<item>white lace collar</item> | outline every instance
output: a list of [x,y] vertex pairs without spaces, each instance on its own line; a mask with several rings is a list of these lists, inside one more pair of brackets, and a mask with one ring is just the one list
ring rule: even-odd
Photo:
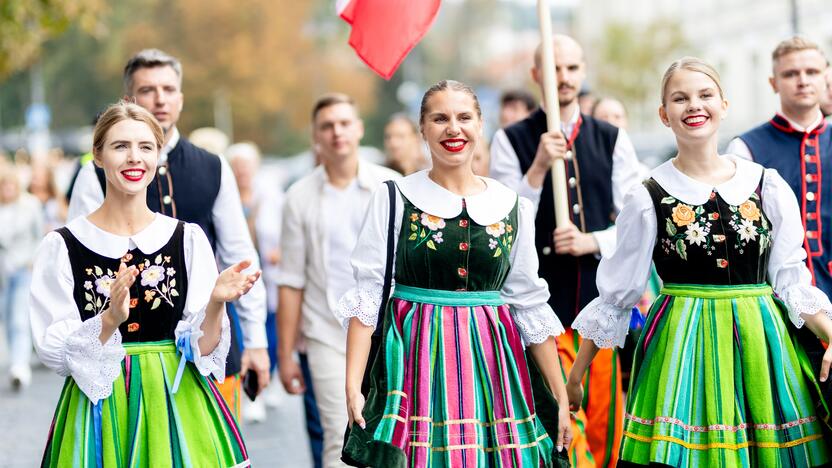
[[421,210],[435,216],[448,219],[458,216],[462,210],[463,198],[470,218],[478,224],[486,226],[500,221],[508,215],[517,202],[517,194],[507,187],[496,180],[484,177],[479,178],[485,182],[487,187],[484,191],[472,196],[463,197],[453,193],[437,184],[428,177],[428,170],[422,170],[397,181],[398,188],[407,199]]
[[661,185],[664,190],[677,199],[693,205],[701,205],[708,201],[711,191],[717,191],[724,201],[732,205],[738,205],[746,201],[756,189],[764,169],[761,165],[735,156],[730,154],[722,155],[735,163],[736,169],[734,176],[730,179],[714,187],[705,183],[696,180],[684,174],[673,165],[672,160],[667,161],[656,168],[651,172],[651,176]]
[[167,244],[173,234],[178,222],[176,219],[160,214],[155,214],[155,218],[149,225],[139,232],[131,236],[122,236],[110,233],[101,229],[88,220],[86,216],[79,216],[68,223],[67,227],[82,244],[97,254],[110,258],[120,258],[131,248],[136,247],[145,254],[154,253]]

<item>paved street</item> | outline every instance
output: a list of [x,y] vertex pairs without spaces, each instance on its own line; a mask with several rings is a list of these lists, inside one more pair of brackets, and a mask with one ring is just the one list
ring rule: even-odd
[[[0,365],[0,431],[0,468],[27,468],[38,466],[56,403],[64,380],[41,366],[34,368],[32,385],[20,394],[12,392],[8,383],[5,365]],[[252,461],[252,467],[303,468],[311,466],[303,417],[302,399],[283,394],[278,407],[269,410],[268,419],[265,423],[243,425],[243,433]]]

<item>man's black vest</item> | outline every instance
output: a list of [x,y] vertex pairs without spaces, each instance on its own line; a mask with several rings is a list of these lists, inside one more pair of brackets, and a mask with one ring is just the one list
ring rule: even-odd
[[[220,189],[221,179],[221,163],[219,157],[192,144],[184,138],[180,138],[177,144],[168,155],[166,168],[157,170],[156,176],[148,187],[147,194],[147,204],[150,209],[189,223],[198,224],[206,234],[214,250],[216,250],[216,231],[212,216],[212,210]],[[102,190],[106,191],[103,169],[95,167]],[[173,211],[174,205],[176,209],[175,217]]]
[[[584,232],[600,231],[606,229],[613,223],[615,211],[612,193],[612,180],[613,152],[618,134],[616,127],[582,114],[582,122],[572,148],[575,157],[567,164],[568,200],[571,221]],[[565,326],[571,324],[578,312],[598,295],[595,279],[599,261],[594,254],[578,257],[554,254],[553,233],[556,226],[551,174],[547,174],[544,181],[536,218],[536,245],[540,261],[540,276],[548,282],[551,295],[549,302]],[[546,114],[539,108],[527,118],[505,129],[506,134],[519,160],[521,170],[524,175],[532,165],[541,135],[547,131]]]

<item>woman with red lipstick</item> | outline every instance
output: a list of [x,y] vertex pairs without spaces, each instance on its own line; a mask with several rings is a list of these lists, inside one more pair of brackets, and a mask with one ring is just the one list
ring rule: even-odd
[[107,190],[103,205],[87,217],[80,217],[45,237],[35,260],[31,290],[31,324],[36,351],[44,364],[67,378],[60,398],[41,465],[51,467],[249,466],[248,456],[235,421],[209,376],[222,380],[230,339],[224,304],[246,294],[259,275],[241,274],[248,262],[241,262],[218,275],[211,246],[200,228],[151,211],[146,205],[146,190],[156,166],[163,138],[161,127],[149,112],[135,104],[121,103],[109,107],[99,119],[94,132],[94,162],[105,170]]
[[[422,101],[420,127],[431,153],[432,168],[397,181],[392,196],[387,187],[377,191],[351,260],[358,285],[342,297],[336,313],[348,328],[346,394],[351,426],[344,450],[344,461],[356,466],[389,467],[537,467],[566,466],[565,454],[571,438],[565,390],[554,338],[564,329],[547,302],[549,295],[546,283],[537,276],[538,262],[533,242],[534,206],[495,180],[476,176],[471,168],[474,154],[482,138],[482,118],[477,98],[470,87],[454,81],[441,81],[427,91]],[[389,305],[382,295],[387,260],[384,247],[392,235],[395,287]],[[366,369],[372,333],[379,319],[380,306],[383,311],[381,346],[370,367]],[[361,389],[365,370],[369,371],[370,388],[366,401]],[[390,219],[390,198],[394,199],[394,218]],[[526,362],[526,347],[534,362]]]
[[[662,80],[661,122],[675,133],[679,154],[653,171],[649,179],[631,191],[617,220],[618,244],[613,256],[601,260],[597,280],[600,296],[583,309],[572,325],[584,338],[567,383],[570,401],[576,408],[582,399],[581,379],[599,347],[623,346],[633,308],[647,285],[652,260],[665,286],[651,308],[635,351],[619,466],[652,465],[681,467],[790,466],[821,466],[830,462],[830,441],[824,438],[815,377],[788,321],[801,328],[804,324],[824,341],[832,340],[832,305],[826,296],[812,285],[802,244],[804,235],[794,194],[777,172],[737,157],[717,154],[718,128],[728,109],[716,70],[699,59],[687,57],[672,64]],[[818,378],[828,380],[832,355],[832,347],[826,353]]]

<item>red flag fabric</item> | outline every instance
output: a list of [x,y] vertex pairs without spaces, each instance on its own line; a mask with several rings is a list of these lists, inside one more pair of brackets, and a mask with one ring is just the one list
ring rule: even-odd
[[349,42],[361,59],[374,71],[388,81],[409,52],[421,39],[430,27],[439,11],[440,0],[339,0],[336,5],[339,16],[352,26]]

